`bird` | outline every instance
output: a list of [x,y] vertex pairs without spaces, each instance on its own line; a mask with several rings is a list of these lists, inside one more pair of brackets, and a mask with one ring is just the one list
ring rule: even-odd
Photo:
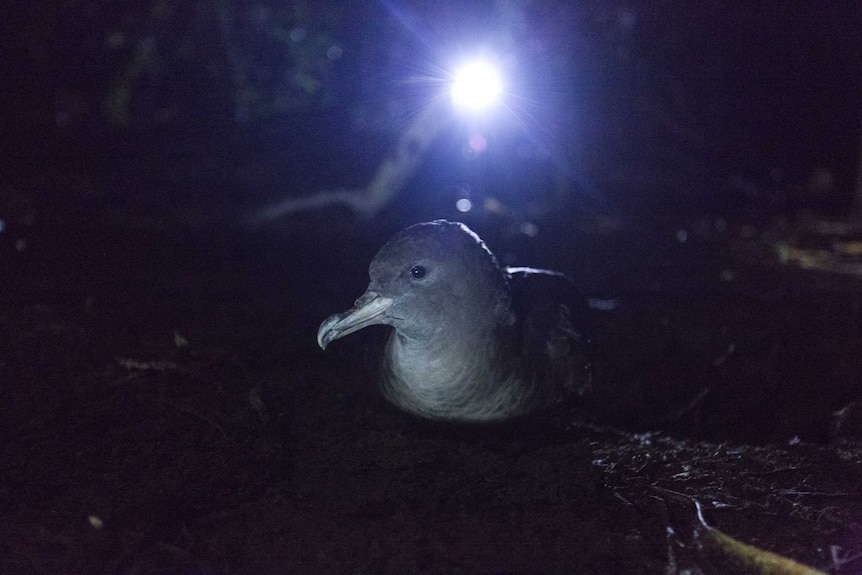
[[378,252],[369,265],[369,285],[350,310],[331,315],[321,323],[317,335],[318,346],[324,351],[330,343],[371,325],[380,324],[393,327],[383,350],[379,386],[384,398],[402,410],[422,418],[460,423],[496,423],[527,418],[564,404],[588,391],[592,378],[592,341],[588,303],[567,276],[559,272],[523,267],[502,267],[484,241],[463,223],[442,220],[414,224],[393,236]]

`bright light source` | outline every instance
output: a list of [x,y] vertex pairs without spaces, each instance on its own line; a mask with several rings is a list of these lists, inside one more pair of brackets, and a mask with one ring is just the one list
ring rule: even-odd
[[503,86],[502,81],[497,71],[488,62],[481,60],[476,60],[465,65],[456,73],[451,90],[453,104],[458,108],[478,111],[488,107],[497,101]]

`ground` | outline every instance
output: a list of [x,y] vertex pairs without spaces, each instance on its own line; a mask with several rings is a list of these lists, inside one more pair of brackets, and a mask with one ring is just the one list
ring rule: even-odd
[[[0,336],[0,573],[516,573],[700,573],[755,572],[750,560],[728,551],[697,519],[696,503],[711,527],[742,542],[835,574],[862,572],[862,446],[851,431],[834,430],[833,411],[862,398],[862,336],[858,278],[782,265],[773,248],[785,231],[708,219],[678,219],[643,228],[595,219],[549,223],[535,240],[555,266],[579,275],[584,290],[616,307],[596,312],[597,366],[595,396],[569,429],[480,430],[431,426],[399,413],[379,399],[373,385],[375,329],[338,341],[324,353],[315,346],[316,328],[325,317],[346,307],[364,290],[367,262],[395,226],[383,222],[358,222],[343,214],[306,215],[263,230],[208,222],[192,225],[108,217],[103,207],[64,218],[55,213],[3,233]],[[493,249],[507,240],[485,237]]]

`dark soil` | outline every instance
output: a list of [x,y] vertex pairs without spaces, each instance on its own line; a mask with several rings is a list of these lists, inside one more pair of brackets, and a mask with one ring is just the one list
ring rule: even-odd
[[[567,222],[549,223],[536,240],[538,260],[517,263],[554,266],[577,277],[587,293],[618,300],[618,308],[596,313],[598,348],[596,389],[581,418],[569,430],[464,430],[425,424],[397,412],[378,397],[373,386],[375,330],[338,341],[325,354],[315,346],[316,327],[327,315],[345,309],[364,289],[369,258],[397,226],[316,215],[253,231],[227,226],[138,225],[100,219],[97,212],[62,219],[56,215],[27,226],[24,246],[11,228],[4,233],[0,293],[0,573],[620,573],[744,572],[737,559],[706,545],[709,534],[696,520],[695,500],[711,525],[737,540],[833,573],[862,573],[862,445],[847,427],[835,432],[832,412],[862,398],[862,282],[852,277],[800,270],[773,262],[768,233],[729,225],[722,235],[692,233],[684,244],[674,239],[675,226],[697,227],[683,221],[640,229]],[[499,253],[513,248],[492,231],[476,229]]]

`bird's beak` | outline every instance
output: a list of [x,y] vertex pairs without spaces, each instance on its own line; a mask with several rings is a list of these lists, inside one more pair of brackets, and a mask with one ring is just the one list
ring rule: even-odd
[[332,315],[322,322],[318,332],[317,339],[319,346],[325,350],[326,346],[333,341],[362,329],[367,326],[382,323],[386,311],[395,301],[391,298],[382,296],[370,290],[364,293],[355,303],[354,307],[350,310]]

